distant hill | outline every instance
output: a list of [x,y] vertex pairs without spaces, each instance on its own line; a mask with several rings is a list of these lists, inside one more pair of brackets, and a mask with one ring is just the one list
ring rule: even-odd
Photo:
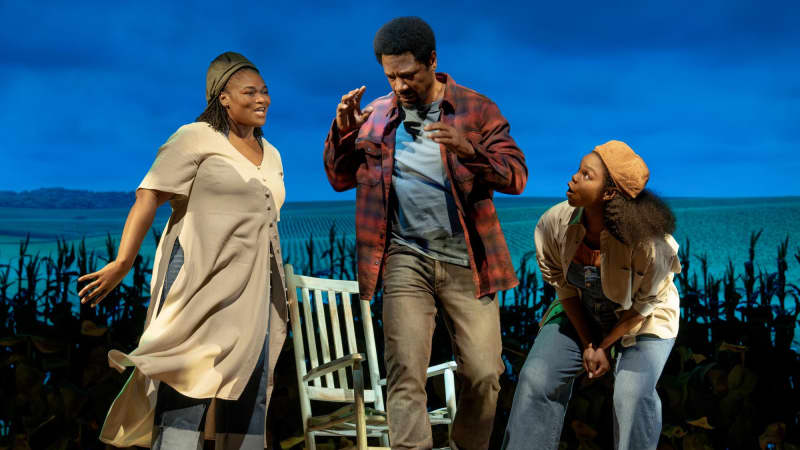
[[73,190],[62,188],[43,188],[34,190],[18,192],[8,191],[0,191],[0,207],[31,208],[91,209],[112,208],[126,208],[131,206],[135,200],[135,195],[134,191],[126,192],[97,192],[82,190]]

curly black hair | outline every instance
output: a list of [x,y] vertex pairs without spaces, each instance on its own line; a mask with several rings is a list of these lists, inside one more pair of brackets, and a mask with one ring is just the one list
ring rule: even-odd
[[[662,237],[666,234],[673,234],[676,226],[676,220],[674,214],[668,205],[659,197],[648,189],[644,189],[633,199],[627,197],[618,190],[615,196],[604,203],[603,218],[604,226],[611,235],[621,242],[628,245],[635,245],[653,238]],[[616,189],[615,183],[606,172],[606,189]]]
[[[227,85],[227,83],[217,96],[211,99],[206,108],[195,120],[197,122],[206,122],[217,131],[227,135],[230,128],[229,120],[231,120],[226,109],[220,102],[220,95]],[[257,138],[264,136],[261,127],[255,127],[253,135]],[[238,72],[244,70],[252,70],[258,73],[258,70],[251,67],[243,67],[232,74],[229,80]]]
[[374,38],[374,50],[377,61],[382,65],[382,55],[397,55],[407,52],[411,52],[417,61],[427,66],[429,65],[432,52],[436,49],[434,32],[429,25],[419,17],[399,17],[388,22],[379,29]]

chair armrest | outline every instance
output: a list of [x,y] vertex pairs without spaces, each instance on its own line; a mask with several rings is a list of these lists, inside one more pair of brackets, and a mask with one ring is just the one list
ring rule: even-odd
[[429,378],[433,376],[440,375],[449,370],[453,371],[457,371],[457,363],[454,361],[450,361],[448,362],[429,367],[426,375]]
[[[429,378],[433,376],[440,375],[444,373],[449,370],[453,371],[457,370],[457,363],[454,361],[450,361],[448,362],[429,367],[427,370],[426,377]],[[386,379],[381,379],[378,384],[382,386],[385,386],[387,382]]]
[[320,377],[345,367],[353,365],[357,362],[360,362],[364,360],[363,354],[357,353],[353,354],[350,354],[321,365],[308,372],[303,378],[303,383]]

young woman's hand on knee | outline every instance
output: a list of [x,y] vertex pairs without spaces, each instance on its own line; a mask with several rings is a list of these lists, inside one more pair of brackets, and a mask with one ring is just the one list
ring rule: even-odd
[[589,378],[597,378],[607,373],[610,368],[610,362],[606,350],[600,348],[596,348],[591,344],[584,350],[583,359],[584,367],[587,371]]

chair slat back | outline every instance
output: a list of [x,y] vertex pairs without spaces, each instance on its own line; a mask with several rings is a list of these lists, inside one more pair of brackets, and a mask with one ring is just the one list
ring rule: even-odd
[[[311,302],[308,287],[301,287],[302,297],[302,304],[304,315],[304,322],[306,330],[306,335],[309,348],[309,356],[312,369],[319,366],[319,361],[317,355],[317,350],[313,317],[311,311]],[[321,379],[316,379],[312,381],[315,387],[321,387]],[[302,332],[300,335],[302,343]]]
[[[328,296],[329,316],[331,324],[332,334],[334,349],[334,358],[337,359],[344,356],[341,335],[341,328],[339,324],[339,319],[338,302],[336,297],[337,293],[333,290],[328,290]],[[337,372],[338,380],[338,384],[340,387],[347,386],[347,379],[345,369],[339,369]]]
[[[369,301],[360,301],[358,283],[354,281],[325,279],[296,275],[288,263],[285,267],[287,283],[292,330],[298,380],[302,380],[308,372],[321,365],[348,354],[365,353],[367,357],[366,366],[369,382],[365,390],[365,401],[374,403],[375,409],[384,410],[382,392],[378,383],[380,379]],[[306,383],[309,389],[300,387],[301,407],[304,419],[310,415],[310,400],[341,401],[352,399],[353,385],[346,369],[340,369]],[[364,337],[360,346],[357,336],[360,334],[355,322],[360,322]],[[358,302],[359,316],[354,316],[353,301]]]
[[349,353],[357,353],[357,344],[355,334],[354,324],[350,293],[342,292],[342,298],[345,321],[345,325],[347,334],[348,350]]
[[[323,306],[323,291],[315,288],[314,293],[315,308],[317,319],[317,328],[319,336],[320,346],[322,357],[322,364],[327,363],[331,361],[330,354],[330,350],[328,338],[328,327],[325,315],[325,309]],[[334,388],[333,375],[329,373],[330,374],[325,375],[325,386],[329,388]],[[336,302],[335,297],[332,299],[328,297],[328,302]]]

